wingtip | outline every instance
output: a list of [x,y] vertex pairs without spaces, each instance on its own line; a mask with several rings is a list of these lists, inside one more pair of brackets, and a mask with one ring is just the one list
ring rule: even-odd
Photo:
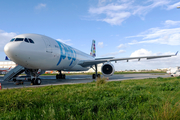
[[177,51],[175,55],[179,54],[178,53],[178,51]]

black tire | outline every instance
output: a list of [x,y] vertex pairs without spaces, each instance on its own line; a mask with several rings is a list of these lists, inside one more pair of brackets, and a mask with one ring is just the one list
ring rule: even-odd
[[62,74],[62,79],[65,79],[65,74]]
[[96,75],[94,73],[92,76],[92,79],[96,79]]
[[31,81],[32,84],[35,85],[36,85],[35,79],[34,77]]
[[56,75],[56,79],[59,79],[58,76],[59,75]]
[[99,74],[97,74],[97,78],[100,78],[102,76]]
[[41,80],[42,79],[38,78],[34,81],[36,81],[36,85],[40,85],[41,84]]

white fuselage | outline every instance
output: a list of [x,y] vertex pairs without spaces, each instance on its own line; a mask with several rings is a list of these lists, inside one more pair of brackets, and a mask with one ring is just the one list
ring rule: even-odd
[[87,54],[69,46],[46,36],[35,34],[22,34],[15,37],[13,38],[21,38],[26,39],[24,38],[30,39],[34,41],[34,43],[27,42],[23,41],[15,41],[15,40],[8,43],[4,48],[4,50],[6,54],[11,60],[20,65],[26,68],[31,69],[53,70],[58,70],[77,71],[82,71],[87,70],[90,68],[88,67],[83,67],[79,65],[78,66],[79,61],[84,60],[94,60],[94,58]]

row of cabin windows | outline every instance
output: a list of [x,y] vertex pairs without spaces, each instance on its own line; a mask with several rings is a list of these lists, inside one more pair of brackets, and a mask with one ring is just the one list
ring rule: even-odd
[[28,38],[14,38],[9,42],[18,41],[24,41],[28,43],[34,43],[34,41],[32,39]]

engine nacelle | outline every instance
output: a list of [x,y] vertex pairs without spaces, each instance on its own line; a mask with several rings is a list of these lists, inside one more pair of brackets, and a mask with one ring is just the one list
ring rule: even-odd
[[115,70],[113,64],[112,64],[108,62],[106,64],[105,62],[101,68],[101,71],[104,76],[109,76],[113,75]]

